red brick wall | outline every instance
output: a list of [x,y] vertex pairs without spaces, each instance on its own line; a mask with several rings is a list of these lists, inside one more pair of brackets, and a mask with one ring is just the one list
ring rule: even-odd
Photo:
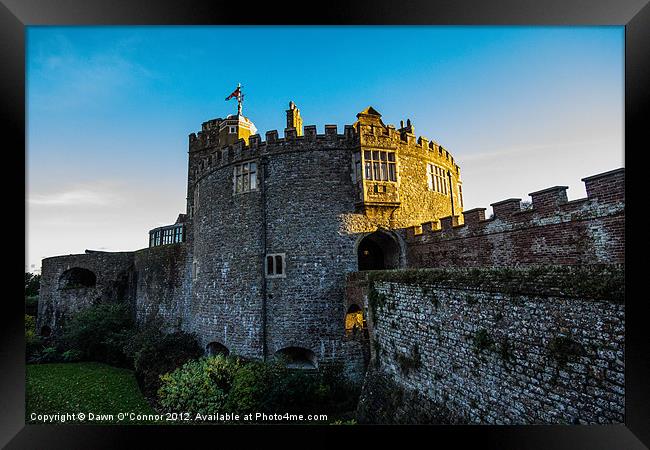
[[464,225],[456,225],[457,219],[446,218],[423,225],[421,234],[415,234],[415,228],[406,229],[406,237],[408,245],[407,258],[409,267],[438,267],[509,266],[547,264],[562,265],[624,263],[624,203],[625,181],[624,168],[584,178],[588,198],[567,202],[566,187],[558,186],[529,194],[532,199],[532,209],[520,210],[520,199],[511,199],[493,204],[494,217],[486,220],[483,208],[464,211]]

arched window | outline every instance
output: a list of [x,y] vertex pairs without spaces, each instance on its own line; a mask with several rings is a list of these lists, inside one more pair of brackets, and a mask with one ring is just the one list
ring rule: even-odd
[[366,323],[363,316],[363,312],[361,308],[356,304],[352,304],[349,308],[346,314],[345,321],[345,327],[346,333],[355,333],[365,328],[366,327]]
[[395,269],[400,267],[400,252],[399,245],[393,236],[381,231],[377,231],[363,238],[358,247],[358,267],[360,271],[367,270],[374,270]]
[[311,350],[300,347],[287,347],[279,350],[275,353],[276,357],[282,358],[286,363],[286,367],[290,368],[305,369],[313,369],[317,368],[317,360],[315,355]]
[[208,355],[213,356],[218,355],[220,354],[224,356],[228,356],[230,352],[228,348],[222,344],[218,342],[210,342],[206,347],[206,352],[207,350]]
[[59,279],[59,289],[75,289],[93,287],[96,285],[96,275],[90,270],[82,268],[71,268],[63,273]]

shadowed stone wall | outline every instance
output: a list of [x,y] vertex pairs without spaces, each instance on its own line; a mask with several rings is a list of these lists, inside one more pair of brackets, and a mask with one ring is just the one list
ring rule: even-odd
[[[500,424],[567,423],[622,423],[624,419],[624,339],[623,268],[619,266],[594,266],[590,267],[532,267],[528,269],[439,269],[360,273],[350,279],[350,295],[362,296],[371,312],[371,347],[372,359],[359,406],[359,421],[374,423],[477,423]],[[370,280],[363,290],[364,278]]]

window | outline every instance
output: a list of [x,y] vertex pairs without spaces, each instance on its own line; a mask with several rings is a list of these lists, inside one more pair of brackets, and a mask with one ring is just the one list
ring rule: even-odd
[[437,165],[431,164],[427,164],[427,178],[429,190],[435,191],[443,194],[447,195],[448,191],[445,170]]
[[197,279],[199,269],[197,261],[193,261],[192,268],[192,279],[195,280]]
[[267,277],[285,277],[285,254],[283,253],[281,254],[270,254],[266,256],[265,269]]
[[184,242],[184,224],[174,225],[163,228],[150,231],[150,238],[149,243],[150,247],[154,247],[162,245],[178,243]]
[[197,186],[195,188],[193,198],[193,209],[194,211],[198,210],[199,200],[199,188],[198,183]]
[[371,151],[367,149],[364,153],[364,174],[366,179],[378,181],[397,181],[396,174],[396,160],[394,152],[380,151],[375,150]]
[[182,242],[183,234],[183,227],[175,227],[174,230],[174,243],[178,243]]
[[458,187],[459,193],[459,197],[460,207],[463,208],[463,198],[462,191],[462,187],[459,183]]
[[235,193],[249,192],[257,189],[257,181],[256,162],[248,162],[234,166],[234,189]]
[[235,126],[230,126],[229,128],[229,132],[230,134],[234,134],[238,131],[237,130]]

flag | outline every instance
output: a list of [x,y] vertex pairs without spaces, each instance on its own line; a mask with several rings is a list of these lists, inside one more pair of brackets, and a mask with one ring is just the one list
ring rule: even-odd
[[240,95],[240,86],[239,86],[227,97],[226,97],[225,101],[229,100],[234,97],[239,97]]

